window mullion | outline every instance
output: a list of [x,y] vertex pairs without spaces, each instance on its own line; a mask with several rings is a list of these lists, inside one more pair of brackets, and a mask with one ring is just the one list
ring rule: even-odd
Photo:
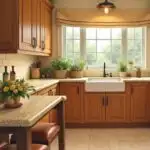
[[81,59],[85,60],[85,62],[87,58],[86,55],[86,33],[85,28],[80,28],[80,55]]
[[127,29],[123,28],[122,31],[122,59],[126,61],[127,63],[127,48],[128,50],[127,42],[128,44],[127,39]]

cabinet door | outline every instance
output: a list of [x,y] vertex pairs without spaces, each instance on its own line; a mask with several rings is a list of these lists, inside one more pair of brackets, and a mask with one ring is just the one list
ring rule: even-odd
[[44,49],[45,45],[45,4],[44,0],[40,0],[40,45],[41,51],[44,51],[45,47]]
[[104,96],[106,95],[102,94],[86,93],[85,98],[84,104],[85,106],[85,122],[93,123],[96,122],[103,122],[105,119],[105,113],[104,98]]
[[130,93],[131,97],[130,95],[131,105],[131,120],[134,122],[147,122],[148,120],[147,108],[148,100],[148,84],[146,83],[135,83],[134,85],[134,83],[130,85]]
[[51,53],[51,49],[52,49],[51,45],[52,41],[51,37],[52,35],[52,10],[47,4],[45,7],[45,52],[47,53]]
[[112,94],[106,94],[106,119],[107,122],[125,122],[127,121],[126,116],[126,101],[125,94],[114,93]]
[[33,51],[31,50],[33,50],[32,41],[33,43],[32,36],[32,28],[33,30],[32,25],[32,1],[30,0],[19,0],[20,2],[20,16],[19,14],[20,18],[19,20],[20,22],[20,44],[19,42],[20,49],[25,50]]
[[18,40],[17,42],[18,36],[18,18],[18,12],[17,10],[18,4],[17,0],[1,0],[0,3],[0,21],[1,19],[0,26],[0,53],[5,53],[16,52],[16,51],[18,47]]
[[81,97],[82,91],[80,84],[76,83],[60,83],[60,95],[66,95],[67,97],[67,101],[65,103],[65,115],[66,123],[78,123],[82,122],[82,104],[81,100],[82,101]]

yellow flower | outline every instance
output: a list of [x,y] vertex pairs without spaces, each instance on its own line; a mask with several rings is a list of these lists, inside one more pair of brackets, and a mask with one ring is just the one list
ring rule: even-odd
[[14,90],[16,86],[15,85],[11,85],[10,88],[11,92],[12,91]]
[[8,92],[9,91],[9,87],[7,86],[5,86],[3,90],[4,92]]
[[19,86],[21,87],[18,87],[19,92],[20,91],[23,91],[23,87]]

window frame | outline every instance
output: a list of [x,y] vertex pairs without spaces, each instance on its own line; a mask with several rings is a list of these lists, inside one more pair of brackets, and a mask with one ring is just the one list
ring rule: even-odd
[[[87,57],[86,42],[86,28],[84,28],[80,27],[80,58],[86,61],[87,63],[87,58],[85,57]],[[122,34],[122,39],[120,40],[122,40],[121,44],[122,42],[121,56],[122,56],[121,58],[125,61],[127,61],[127,50],[128,46],[127,42],[128,44],[127,32],[127,28],[122,28],[122,32],[121,36]],[[147,38],[147,27],[142,27],[142,34],[143,56],[142,55],[143,63],[141,67],[140,65],[140,67],[145,69],[147,66],[147,62],[146,64],[147,60],[146,53],[147,53],[146,48],[147,40],[146,42]],[[65,46],[66,48],[66,27],[76,27],[74,26],[63,26],[63,34],[62,39],[63,37],[63,41],[64,45],[63,43],[62,53],[63,57],[67,58],[66,57],[66,51]],[[89,68],[102,68],[103,64],[99,65],[88,65],[86,62],[86,64],[88,67]],[[116,65],[111,65],[113,66],[107,66],[108,69],[112,70],[116,69]],[[112,46],[112,41],[113,39],[112,38],[110,39],[111,43],[111,48]],[[97,41],[98,40],[100,39],[96,39],[96,43]],[[97,35],[97,31],[96,29],[96,33]],[[96,46],[97,48],[97,43]],[[112,30],[111,31],[112,33]],[[112,37],[112,34],[111,35]],[[112,48],[111,49],[112,51]]]

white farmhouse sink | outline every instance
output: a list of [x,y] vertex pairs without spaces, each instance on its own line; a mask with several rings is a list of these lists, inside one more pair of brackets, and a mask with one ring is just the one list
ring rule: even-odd
[[86,82],[85,86],[85,90],[88,92],[124,92],[125,90],[125,84],[121,78],[89,78]]

